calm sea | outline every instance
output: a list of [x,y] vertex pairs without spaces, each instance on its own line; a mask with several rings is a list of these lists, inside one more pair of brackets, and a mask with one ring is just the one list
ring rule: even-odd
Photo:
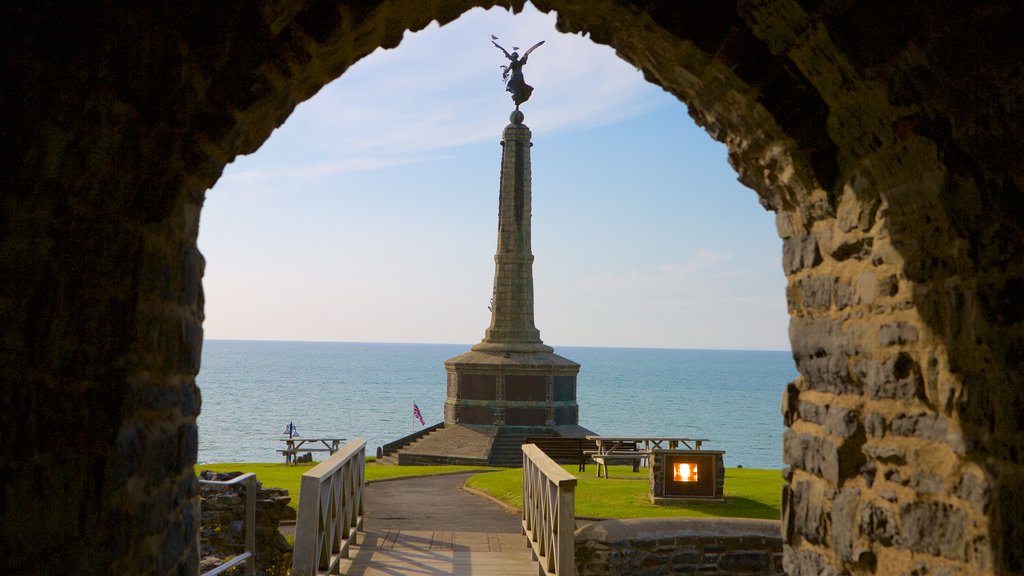
[[[445,392],[444,360],[469,350],[467,345],[248,341],[205,340],[199,381],[203,402],[199,423],[199,462],[277,462],[278,437],[292,421],[302,436],[365,437],[370,455],[381,445],[417,431],[421,426],[412,414],[412,404],[417,402],[428,425],[442,421]],[[790,352],[556,347],[556,353],[582,364],[577,386],[581,425],[604,435],[651,435],[711,438],[704,448],[725,450],[726,465],[759,468],[781,468],[782,420],[779,407],[782,391],[797,375]]]

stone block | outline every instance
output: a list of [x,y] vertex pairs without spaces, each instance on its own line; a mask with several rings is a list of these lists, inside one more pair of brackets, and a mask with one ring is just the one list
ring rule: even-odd
[[840,436],[844,438],[849,438],[855,435],[860,428],[858,420],[858,412],[855,410],[842,408],[837,406],[830,406],[827,412],[825,422],[825,429],[827,433]]
[[812,309],[827,310],[831,305],[832,288],[835,281],[834,277],[830,275],[816,275],[804,278],[799,284],[803,307],[806,309]]
[[823,544],[826,540],[828,529],[828,525],[823,507],[825,502],[826,490],[822,483],[818,482],[801,481],[797,483],[794,490],[793,505],[795,524],[796,529],[805,540],[814,544]]
[[799,415],[801,419],[821,425],[827,434],[840,436],[846,438],[853,436],[859,428],[858,415],[857,411],[833,405],[820,405],[807,401],[799,401]]
[[871,411],[866,414],[864,421],[866,434],[871,437],[880,438],[884,436],[886,429],[886,424],[884,416],[877,412]]
[[787,274],[792,274],[806,268],[814,267],[823,262],[817,241],[813,234],[789,237],[783,240],[783,265]]
[[945,482],[942,476],[933,473],[918,471],[914,473],[909,485],[919,494],[939,494],[944,492]]
[[731,551],[724,554],[718,562],[718,566],[723,572],[741,574],[747,573],[754,574],[763,574],[769,571],[771,567],[771,556],[769,552],[765,551]]
[[889,275],[879,280],[877,290],[878,295],[882,297],[891,297],[896,295],[899,290],[899,281],[897,276],[893,275]]
[[849,307],[854,302],[854,292],[853,287],[846,283],[838,280],[833,287],[833,301],[837,310],[843,310]]
[[955,560],[964,560],[966,551],[967,518],[964,511],[940,502],[911,502],[900,507],[900,529],[894,541],[897,547],[944,557]]
[[859,529],[861,533],[867,536],[872,540],[886,546],[891,545],[897,531],[895,511],[887,507],[879,506],[871,502],[863,502],[859,510]]
[[861,388],[850,372],[846,357],[838,354],[831,355],[802,357],[796,361],[797,367],[803,376],[808,388],[818,391],[841,395],[860,395]]
[[890,427],[893,434],[898,436],[913,437],[937,441],[946,441],[949,431],[949,422],[945,417],[937,413],[919,413],[915,414],[903,414],[896,417],[892,420]]
[[836,576],[836,570],[825,558],[813,550],[805,549],[796,549],[789,546],[785,546],[783,554],[783,568],[787,576]]
[[878,292],[877,287],[878,287],[877,276],[875,272],[864,272],[857,276],[854,284],[855,302],[859,304],[871,305],[874,301]]
[[843,488],[834,499],[829,515],[830,519],[831,545],[833,550],[840,561],[847,562],[855,562],[854,546],[859,534],[858,530],[857,513],[860,497],[860,491],[855,488]]
[[991,487],[987,480],[980,475],[971,472],[967,472],[962,475],[955,488],[955,494],[961,499],[969,503],[973,509],[980,513],[987,513],[990,507],[991,501]]
[[836,213],[837,228],[847,233],[855,228],[864,231],[870,230],[874,223],[880,200],[877,195],[871,193],[871,189],[874,185],[873,179],[867,171],[860,171],[853,175],[844,187]]
[[882,346],[904,345],[918,341],[918,331],[916,327],[906,322],[886,323],[879,328],[878,337],[878,343]]
[[901,446],[895,443],[882,441],[882,442],[873,441],[864,445],[863,450],[866,455],[879,462],[897,464],[905,464],[907,460],[906,450]]
[[906,400],[914,398],[923,398],[923,382],[919,365],[908,353],[901,352],[882,362],[875,360],[861,360],[856,366],[856,374],[867,390],[869,397],[873,400],[891,399]]
[[799,416],[799,389],[794,382],[790,382],[787,386],[782,395],[782,405],[781,407],[785,425],[790,428]]
[[683,550],[678,552],[671,557],[671,561],[673,566],[678,568],[681,565],[699,565],[703,556],[699,550]]

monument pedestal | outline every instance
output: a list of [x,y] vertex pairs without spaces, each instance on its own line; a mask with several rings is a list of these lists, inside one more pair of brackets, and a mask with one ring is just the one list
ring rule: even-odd
[[550,427],[578,424],[578,405],[576,401],[576,379],[581,365],[553,353],[494,353],[471,351],[445,361],[447,376],[447,398],[445,404],[445,423],[503,426]]

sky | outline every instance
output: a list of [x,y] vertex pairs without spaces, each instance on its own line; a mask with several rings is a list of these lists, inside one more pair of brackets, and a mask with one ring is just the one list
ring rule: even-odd
[[489,43],[493,33],[509,51],[544,40],[523,69],[526,81],[536,89],[521,109],[532,132],[533,239],[536,324],[548,345],[671,348],[789,350],[782,253],[772,213],[765,211],[727,163],[727,149],[694,124],[682,104],[608,49],[582,36],[557,33],[554,14],[542,14],[528,4],[522,13],[475,9],[440,29],[436,23],[417,33],[407,33],[398,48],[373,52],[300,106],[256,153],[236,159],[206,196],[198,244],[207,261],[205,280],[205,337],[227,339],[475,344],[489,324],[496,241],[501,133],[514,106],[501,78],[502,53]]

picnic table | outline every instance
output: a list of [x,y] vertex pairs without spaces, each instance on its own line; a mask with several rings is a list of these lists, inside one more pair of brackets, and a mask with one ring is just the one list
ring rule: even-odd
[[608,468],[607,464],[609,460],[631,460],[633,464],[633,471],[638,472],[641,461],[648,460],[652,450],[677,450],[682,446],[689,450],[700,450],[703,443],[710,440],[703,439],[676,437],[630,436],[586,436],[587,440],[595,441],[598,450],[588,452],[591,457],[597,464],[597,476],[602,478],[602,468],[604,472],[603,478],[608,478]]
[[345,438],[328,437],[318,438],[309,438],[295,436],[289,437],[278,438],[279,441],[286,443],[286,448],[277,450],[285,456],[285,463],[296,463],[296,457],[299,452],[328,452],[332,454],[340,448],[341,442],[345,441]]

